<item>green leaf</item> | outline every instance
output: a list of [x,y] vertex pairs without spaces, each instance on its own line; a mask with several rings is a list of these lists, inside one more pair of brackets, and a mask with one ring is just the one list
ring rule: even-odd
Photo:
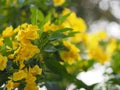
[[65,28],[58,30],[54,32],[53,31],[49,38],[49,40],[55,40],[65,38],[69,36],[69,34],[67,35],[64,34],[64,32],[72,30],[71,28]]
[[49,69],[54,73],[60,75],[61,77],[65,77],[69,75],[66,70],[64,66],[63,66],[56,60],[49,59],[45,59],[45,63],[48,68]]
[[12,39],[11,41],[9,37],[5,37],[7,38],[4,38],[4,42],[5,46],[10,46],[8,47],[12,48]]
[[41,28],[42,28],[45,23],[49,21],[50,21],[51,17],[51,13],[50,13],[43,19],[45,20],[40,21],[42,22],[37,25]]
[[56,47],[51,44],[50,44],[46,46],[44,50],[46,52],[56,52],[58,50],[55,48]]
[[42,21],[43,19],[44,21],[44,16],[42,12],[36,8],[34,7],[32,7],[31,10],[32,15],[31,16],[31,21],[33,25],[38,25],[38,23]]
[[40,39],[44,30],[43,25],[44,27],[44,24],[48,22],[48,20],[49,22],[51,18],[51,14],[49,14],[43,19],[45,20],[43,20],[39,23],[38,24],[38,25],[40,29],[38,33],[39,33]]
[[8,78],[7,75],[6,71],[0,71],[0,87],[6,82]]
[[64,32],[74,30],[71,28],[63,28],[56,31],[60,32]]
[[84,71],[90,70],[88,69],[90,68],[94,65],[95,61],[96,60],[91,60],[93,59],[89,60],[81,60],[81,63],[83,63],[83,67],[82,67]]
[[113,54],[112,57],[111,66],[113,70],[113,72],[118,73],[120,69],[119,70],[120,66],[120,60],[119,62],[120,58],[120,50],[116,50]]
[[6,55],[7,53],[5,45],[1,47],[0,48],[0,52],[3,54],[1,55]]
[[63,16],[60,16],[58,20],[58,24],[62,24],[67,18],[71,13],[69,13]]
[[56,82],[46,82],[45,85],[47,88],[47,90],[62,90],[64,89],[61,89],[58,83]]
[[5,87],[0,87],[0,90],[6,90]]
[[120,75],[118,74],[115,75],[107,81],[107,83],[116,84],[120,85]]
[[80,80],[78,80],[77,81],[76,76],[73,76],[66,71],[65,67],[60,64],[57,60],[49,59],[51,58],[46,58],[45,61],[45,63],[49,70],[55,74],[56,74],[60,76],[65,79],[68,79],[66,80],[70,83],[75,83],[73,84],[77,85],[77,89],[81,88],[85,88],[87,90],[92,90],[93,87],[92,86],[88,86]]

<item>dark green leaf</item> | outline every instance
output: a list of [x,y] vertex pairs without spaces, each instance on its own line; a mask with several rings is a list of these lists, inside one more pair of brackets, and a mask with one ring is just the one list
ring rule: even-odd
[[56,46],[54,46],[50,44],[46,46],[44,50],[46,52],[56,52],[58,50],[54,47]]
[[47,90],[63,90],[65,89],[61,89],[61,88],[57,82],[46,82],[45,85],[47,88]]
[[61,65],[58,61],[50,59],[46,59],[45,62],[45,63],[48,68],[49,69],[54,73],[60,75],[61,77],[65,77],[65,76],[69,75],[66,70],[64,66]]
[[6,73],[5,72],[7,71],[0,71],[0,87],[6,82],[8,78]]
[[54,32],[53,31],[49,38],[49,40],[55,40],[65,38],[69,36],[70,35],[65,35],[63,32],[69,31],[73,29],[70,28],[65,28],[58,30]]
[[0,90],[6,90],[5,87],[0,87]]

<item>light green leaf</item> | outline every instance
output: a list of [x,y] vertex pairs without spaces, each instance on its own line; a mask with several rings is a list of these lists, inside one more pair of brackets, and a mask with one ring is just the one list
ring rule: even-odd
[[63,16],[60,16],[58,20],[58,24],[62,24],[67,18],[71,13],[69,13]]
[[32,7],[31,10],[32,15],[31,16],[31,21],[33,25],[38,25],[38,23],[42,21],[43,19],[44,21],[44,16],[42,12],[36,8],[34,7]]
[[8,46],[12,48],[12,39],[11,41],[9,37],[8,37],[4,38],[5,47],[6,46]]

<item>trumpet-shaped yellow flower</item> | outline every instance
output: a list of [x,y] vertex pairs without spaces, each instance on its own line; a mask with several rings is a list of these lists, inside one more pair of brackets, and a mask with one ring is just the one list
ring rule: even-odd
[[23,40],[25,41],[21,42],[21,44],[19,48],[17,49],[15,53],[17,54],[16,57],[17,60],[19,61],[23,60],[21,61],[25,60],[28,60],[34,56],[36,54],[40,52],[39,48],[35,45],[34,45],[28,40]]
[[4,38],[0,37],[0,45],[1,47],[4,43],[3,44],[3,39]]
[[31,82],[33,83],[26,84],[25,88],[23,89],[26,90],[39,90],[35,82]]
[[49,29],[50,31],[50,26],[51,22],[49,21],[45,23],[44,27],[44,31],[47,32]]
[[44,32],[46,32],[50,30],[53,31],[55,31],[59,29],[59,26],[54,24],[50,24],[52,23],[49,21],[45,23],[44,28]]
[[32,68],[29,68],[29,72],[30,72],[34,75],[40,75],[42,73],[42,69],[38,67],[40,66],[36,65]]
[[27,84],[31,83],[36,81],[36,77],[32,75],[32,74],[28,72],[27,76],[25,81],[26,81]]
[[107,39],[107,33],[104,31],[99,31],[99,32],[91,34],[91,33],[87,35],[86,40],[86,45],[90,47],[97,47],[98,46],[100,41],[103,40]]
[[77,42],[76,43],[80,42],[81,34],[80,36],[81,33],[86,31],[87,27],[85,22],[82,18],[78,18],[75,13],[75,12],[68,10],[70,9],[65,8],[63,11],[62,15],[64,16],[65,15],[70,13],[70,14],[65,21],[64,23],[63,21],[62,27],[72,28],[73,30],[73,32],[77,32],[78,33],[74,35],[76,36],[71,37],[71,41],[73,42]]
[[26,78],[27,75],[25,71],[23,70],[19,70],[19,71],[14,73],[13,75],[13,79],[14,81],[18,81]]
[[6,56],[2,56],[0,53],[0,70],[2,71],[6,68],[7,64],[7,60],[8,61]]
[[54,6],[61,6],[65,1],[66,0],[53,0]]
[[29,30],[25,31],[26,30],[21,30],[18,34],[17,39],[20,40],[28,39],[33,40],[37,39],[39,36],[37,32],[37,31],[30,30],[32,31]]
[[110,59],[109,56],[109,54],[99,46],[95,47],[90,47],[88,51],[90,52],[88,53],[90,58],[94,59],[102,64],[103,64]]
[[7,90],[12,90],[14,86],[14,82],[13,84],[12,80],[9,80],[6,86]]
[[61,57],[64,61],[70,63],[68,64],[72,64],[76,62],[76,60],[80,60],[80,58],[79,51],[80,51],[76,46],[71,43],[67,41],[62,42],[64,43],[65,47],[69,48],[68,49],[68,51],[64,51],[60,52]]
[[20,83],[16,82],[15,81],[13,87],[16,88],[18,88],[20,85]]
[[[87,27],[85,22],[82,18],[78,17],[77,17],[76,13],[72,11],[67,8],[65,8],[62,13],[63,16],[70,13],[70,14],[67,18],[63,24],[64,27],[66,27],[66,23],[68,23],[70,27],[68,28],[74,28],[72,29],[79,32],[83,32],[86,31]],[[65,24],[64,25],[64,23],[65,23]],[[68,25],[67,24],[67,26],[68,26]]]
[[113,38],[109,40],[106,50],[110,56],[111,54],[112,56],[112,54],[115,50],[117,47],[117,42],[115,38]]
[[[18,40],[21,41],[21,40],[30,39],[30,40],[34,40],[39,38],[39,34],[37,33],[38,27],[37,26],[27,25],[25,24],[25,25],[22,25],[22,27],[19,27],[22,28],[18,33],[18,35],[16,36]],[[23,28],[22,27],[23,27]]]
[[100,40],[103,40],[107,38],[108,36],[106,32],[102,30],[101,30],[96,34]]
[[15,50],[18,48],[19,44],[17,41],[12,41],[12,45],[14,51]]
[[24,89],[25,90],[38,90],[38,88],[35,82],[36,81],[36,77],[29,73],[27,76],[25,82],[26,80],[26,85]]
[[14,27],[11,26],[7,27],[4,31],[3,29],[2,36],[5,37],[11,37],[14,33],[13,28]]

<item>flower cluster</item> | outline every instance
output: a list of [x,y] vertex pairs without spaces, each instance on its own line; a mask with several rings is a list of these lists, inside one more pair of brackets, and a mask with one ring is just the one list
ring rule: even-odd
[[[40,83],[40,77],[42,77],[42,72],[45,73],[45,72],[41,70],[45,68],[42,68],[41,64],[44,64],[44,60],[48,58],[53,58],[58,55],[54,53],[58,53],[59,58],[55,59],[60,59],[59,63],[64,66],[66,64],[64,63],[71,65],[75,63],[80,60],[81,60],[80,51],[78,47],[74,44],[79,42],[79,37],[80,33],[83,33],[86,29],[86,25],[83,19],[82,18],[78,18],[74,12],[69,10],[70,9],[65,8],[60,16],[61,17],[62,16],[63,17],[67,15],[66,19],[62,22],[58,21],[55,22],[57,23],[53,23],[49,20],[43,25],[41,29],[38,26],[34,25],[25,23],[21,25],[20,25],[14,29],[12,26],[7,27],[2,33],[0,37],[0,63],[2,64],[0,67],[0,72],[4,72],[7,73],[5,79],[6,77],[6,88],[9,90],[16,88],[20,88],[22,87],[26,90],[37,90],[37,84]],[[59,19],[59,16],[55,17]],[[5,84],[5,81],[4,83],[1,84]],[[53,56],[50,55],[53,54]],[[60,48],[57,47],[62,47]],[[50,49],[52,48],[53,50]]]
[[[39,30],[37,26],[35,26],[26,23],[19,26],[15,29],[14,30],[12,26],[6,28],[3,32],[0,38],[1,39],[0,44],[1,42],[0,49],[1,47],[0,53],[1,51],[0,56],[1,57],[0,60],[1,65],[0,70],[2,71],[6,71],[6,73],[8,73],[7,80],[8,78],[7,84],[6,86],[8,90],[10,90],[14,88],[16,88],[16,82],[18,87],[20,83],[23,78],[26,84],[25,90],[29,90],[29,88],[34,88],[34,90],[37,90],[37,87],[35,82],[36,78],[36,75],[41,75],[42,71],[42,69],[37,65],[26,67],[24,63],[26,60],[26,62],[37,55],[39,52],[40,54],[40,49],[35,45],[32,42],[32,40],[35,40],[39,38],[38,30]],[[14,64],[16,65],[14,68]],[[29,84],[33,84],[32,86]]]

